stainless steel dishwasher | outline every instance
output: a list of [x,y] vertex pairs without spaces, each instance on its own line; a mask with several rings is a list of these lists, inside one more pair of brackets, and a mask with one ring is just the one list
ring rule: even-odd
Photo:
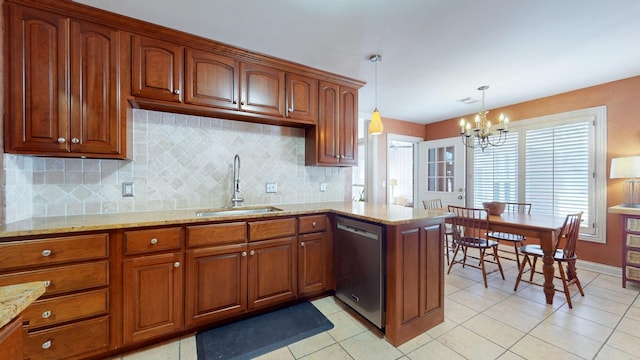
[[336,296],[380,329],[384,328],[385,312],[384,290],[385,286],[385,272],[384,241],[382,226],[349,218],[337,216],[335,242],[336,249]]

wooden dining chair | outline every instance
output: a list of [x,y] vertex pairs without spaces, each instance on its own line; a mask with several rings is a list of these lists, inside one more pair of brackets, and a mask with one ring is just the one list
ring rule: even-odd
[[[563,287],[562,290],[555,288],[556,291],[564,292],[569,308],[572,308],[569,286],[575,283],[582,297],[585,295],[581,284],[578,278],[575,265],[577,259],[576,248],[580,227],[582,212],[567,215],[563,226],[554,243],[554,259],[557,264],[560,276],[553,277],[561,279]],[[540,245],[534,244],[521,246],[519,250],[524,256],[515,285],[514,291],[517,291],[518,286],[521,281],[536,285],[543,286],[542,283],[533,282],[534,273],[542,274],[542,272],[536,270],[536,265],[537,259],[542,257],[543,253]],[[530,275],[529,280],[521,280],[527,264],[531,267],[529,269]],[[565,263],[567,267],[567,273],[563,267]]]
[[[447,224],[445,226],[444,240],[445,248],[445,253],[447,264],[448,266],[450,263],[450,259],[449,255],[451,251],[453,251],[455,245],[453,243],[453,233],[451,225]],[[441,199],[437,199],[423,200],[423,205],[425,209],[444,209]],[[449,243],[451,240],[451,249]]]
[[[503,280],[505,279],[501,264],[497,252],[498,242],[487,238],[489,227],[488,211],[485,209],[480,209],[460,207],[449,205],[448,210],[456,216],[452,218],[453,242],[456,246],[454,253],[447,272],[449,274],[454,264],[462,264],[463,267],[468,266],[481,269],[485,288],[487,287],[487,274],[485,266],[485,257],[493,255],[493,260],[497,265]],[[479,249],[479,264],[467,262],[469,248]],[[456,261],[456,256],[461,248],[463,251],[462,259]],[[493,254],[486,254],[491,249]],[[474,258],[473,256],[468,256]]]
[[[502,232],[489,232],[488,237],[489,238],[503,244],[509,244],[513,247],[513,251],[508,250],[498,249],[499,251],[513,255],[517,264],[518,270],[520,267],[520,256],[518,251],[519,247],[523,245],[523,243],[527,238],[523,235],[514,233]],[[530,214],[532,204],[528,203],[505,202],[505,212]],[[500,256],[504,259],[513,260],[513,258],[509,256]]]

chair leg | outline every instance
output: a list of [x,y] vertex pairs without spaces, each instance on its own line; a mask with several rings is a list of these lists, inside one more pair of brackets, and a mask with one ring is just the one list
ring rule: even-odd
[[573,274],[573,278],[570,280],[573,284],[574,282],[578,288],[581,295],[582,296],[584,296],[584,292],[577,274],[575,266],[575,261],[567,263],[568,270]]
[[495,260],[497,264],[503,280],[505,280],[505,278],[501,264],[498,254],[498,247],[497,245],[493,247],[494,256],[494,260]]
[[569,308],[572,309],[571,297],[569,289],[565,272],[561,263],[559,261],[558,263],[559,271],[561,278],[564,291],[567,302]]
[[485,250],[480,248],[479,250],[480,256],[480,264],[482,272],[484,284],[485,288],[488,288],[487,283],[486,269],[485,268],[484,256]]
[[529,281],[533,281],[533,279],[536,269],[537,256],[534,256],[533,259],[533,261],[529,260],[531,265],[530,276],[530,277]]
[[460,246],[457,246],[454,252],[452,260],[449,265],[448,269],[447,274],[449,274],[453,265],[456,263],[455,259],[460,248]]
[[445,246],[446,257],[447,265],[451,264],[450,263],[449,250],[449,243],[448,236],[445,232],[444,236],[444,240]]
[[520,261],[518,249],[522,244],[522,242],[514,241],[513,243],[514,247],[514,251],[516,259],[518,270],[520,267]]
[[526,267],[527,261],[531,266],[531,262],[530,262],[527,254],[524,254],[524,257],[522,262],[519,268],[519,271],[514,288],[514,291],[517,291],[517,289],[521,280],[524,271],[525,265]]

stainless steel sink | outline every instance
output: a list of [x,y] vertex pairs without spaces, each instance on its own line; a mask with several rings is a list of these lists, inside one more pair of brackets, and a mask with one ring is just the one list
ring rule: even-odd
[[225,208],[211,209],[199,211],[196,212],[196,216],[200,217],[219,216],[243,215],[252,214],[256,214],[274,212],[281,211],[283,210],[278,208],[267,206],[269,207],[253,207],[231,208]]

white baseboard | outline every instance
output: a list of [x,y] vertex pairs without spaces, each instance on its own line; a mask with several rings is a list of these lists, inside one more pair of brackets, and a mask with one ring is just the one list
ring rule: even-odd
[[607,275],[619,277],[623,276],[622,275],[622,268],[598,263],[581,260],[579,259],[576,263],[576,267],[579,269],[584,269],[590,271],[601,273]]

